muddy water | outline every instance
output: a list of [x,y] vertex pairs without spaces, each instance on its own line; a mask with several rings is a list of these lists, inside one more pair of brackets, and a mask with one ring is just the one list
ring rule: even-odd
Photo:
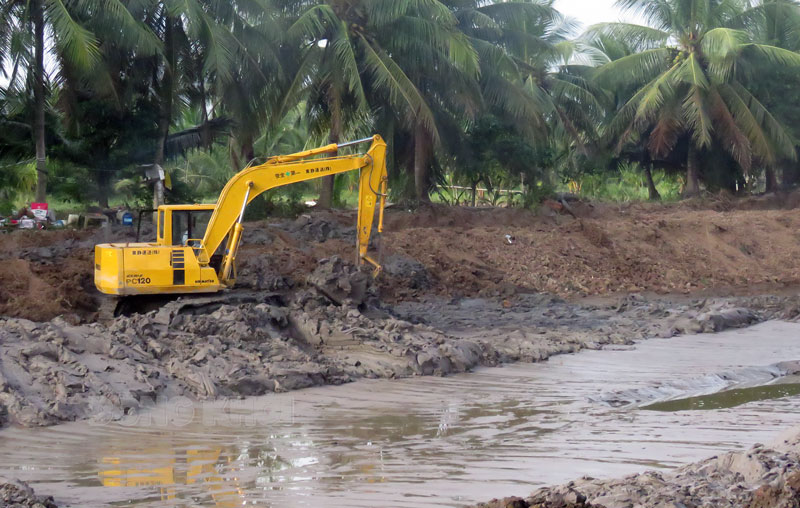
[[753,396],[745,403],[726,408],[669,412],[641,409],[650,404],[780,383],[777,362],[800,359],[800,324],[772,322],[748,329],[719,334],[645,341],[632,348],[589,352],[552,358],[545,364],[509,366],[446,378],[420,378],[396,381],[367,381],[218,404],[192,404],[186,399],[169,399],[147,412],[116,423],[86,422],[41,429],[10,429],[0,432],[0,475],[28,480],[39,494],[53,494],[60,503],[89,506],[141,504],[151,506],[406,506],[456,506],[509,494],[527,494],[538,485],[558,483],[584,475],[611,477],[652,468],[668,468],[714,454],[770,440],[787,427],[800,424],[800,400],[793,391],[785,396]]

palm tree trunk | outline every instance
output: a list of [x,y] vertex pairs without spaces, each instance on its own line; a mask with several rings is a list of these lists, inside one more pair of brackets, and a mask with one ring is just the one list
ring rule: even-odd
[[773,167],[765,167],[765,174],[766,184],[765,191],[768,193],[776,192],[778,189],[778,183],[776,173]]
[[686,183],[683,194],[685,198],[697,196],[700,194],[699,181],[699,168],[698,153],[696,147],[690,144],[687,160],[687,176]]
[[430,141],[428,133],[422,124],[418,123],[415,127],[414,140],[414,169],[415,191],[417,200],[421,202],[429,202],[430,178],[429,172],[430,158]]
[[[341,103],[339,95],[332,85],[328,90],[328,104],[331,117],[331,123],[329,137],[329,143],[340,143],[342,132]],[[323,177],[318,205],[322,209],[331,209],[333,205],[334,190],[335,184],[335,175]]]
[[35,104],[34,121],[34,128],[36,159],[37,181],[35,197],[37,202],[46,202],[47,194],[47,184],[48,176],[46,164],[45,116],[44,62],[44,37],[45,27],[41,0],[32,0],[32,14],[34,26],[35,44],[34,86],[34,100]]
[[649,200],[654,201],[660,201],[661,197],[655,185],[652,174],[652,170],[651,165],[645,165],[644,170],[648,187]]
[[111,175],[107,169],[101,169],[97,171],[98,191],[98,206],[103,209],[109,209],[109,199],[111,184]]
[[[174,86],[175,51],[174,36],[174,22],[172,17],[167,16],[165,22],[164,48],[166,61],[163,79],[161,85],[161,109],[158,124],[158,139],[154,162],[155,166],[162,167],[165,159],[165,148],[172,117]],[[164,182],[159,180],[155,184],[153,202],[153,208],[157,208],[164,203]]]
[[255,158],[254,143],[251,135],[248,134],[243,141],[241,147],[241,153],[243,160],[245,166],[249,165]]
[[236,148],[237,142],[235,138],[231,137],[229,140],[229,153],[231,161],[231,165],[235,174],[243,169],[238,153],[237,146]]
[[782,185],[784,189],[789,189],[797,184],[800,179],[800,172],[796,163],[789,163],[785,162],[782,173]]

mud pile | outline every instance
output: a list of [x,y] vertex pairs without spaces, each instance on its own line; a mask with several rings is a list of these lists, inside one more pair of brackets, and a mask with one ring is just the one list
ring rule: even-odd
[[[92,277],[94,237],[90,233],[66,232],[20,232],[3,236],[0,251],[0,315],[42,320],[65,314],[86,315],[92,313],[96,307],[94,300],[90,295],[93,284]],[[81,319],[76,317],[71,320]]]
[[24,482],[0,478],[0,503],[3,507],[14,508],[58,508],[52,497],[47,497],[37,496],[29,486]]
[[[42,425],[83,418],[115,419],[147,406],[160,397],[187,396],[196,399],[250,396],[323,384],[339,384],[363,377],[403,377],[418,374],[462,372],[479,363],[478,349],[470,344],[448,344],[448,336],[427,327],[403,322],[367,304],[374,291],[370,277],[337,259],[323,260],[309,279],[310,290],[299,293],[286,304],[279,295],[267,293],[252,294],[251,303],[220,304],[210,299],[174,301],[153,312],[119,318],[106,325],[99,323],[75,325],[60,318],[44,323],[12,318],[0,321],[0,424]],[[242,300],[241,293],[230,301]]]
[[[717,212],[702,210],[644,208],[640,209],[611,211],[585,218],[533,216],[495,214],[496,223],[485,225],[488,212],[469,214],[442,209],[439,217],[428,226],[423,220],[408,223],[406,229],[394,229],[387,224],[386,244],[393,252],[419,261],[434,278],[436,293],[457,296],[496,296],[505,294],[511,289],[555,294],[565,297],[648,291],[662,293],[690,293],[706,289],[724,290],[728,294],[734,287],[750,292],[755,285],[797,284],[800,280],[800,246],[794,233],[800,226],[800,218],[795,212],[782,210]],[[446,217],[455,214],[453,226],[440,226]],[[507,234],[515,237],[513,245],[504,240]]]
[[719,507],[742,508],[793,508],[800,505],[800,433],[770,447],[757,445],[748,451],[730,453],[680,468],[668,473],[648,472],[615,480],[599,480],[586,477],[559,487],[539,489],[527,498],[509,498],[479,505],[483,508],[500,507],[527,508],[531,507],[564,508],[595,507],[616,508],[637,506],[658,507]]
[[497,363],[520,361],[541,361],[555,354],[600,348],[607,344],[630,344],[636,340],[655,337],[667,338],[683,334],[709,333],[746,326],[771,319],[791,320],[800,317],[800,297],[744,297],[721,299],[647,299],[638,295],[606,300],[602,303],[574,303],[549,295],[519,295],[508,299],[465,298],[453,300],[431,299],[427,301],[398,303],[393,308],[398,317],[416,323],[424,323],[436,329],[445,330],[452,336],[476,342],[484,350],[491,350]]
[[[764,293],[800,282],[800,246],[794,233],[800,228],[800,217],[776,201],[770,209],[740,210],[751,205],[726,199],[722,212],[687,204],[673,205],[585,206],[578,217],[513,209],[473,209],[461,207],[427,206],[413,212],[396,209],[387,210],[383,247],[384,274],[379,283],[381,299],[386,302],[424,299],[432,295],[444,297],[507,297],[520,292],[548,293],[566,297],[634,292],[740,294]],[[71,322],[93,322],[100,297],[93,287],[93,245],[109,241],[135,241],[135,229],[116,227],[108,231],[72,231],[16,232],[3,236],[0,245],[0,315],[43,321],[61,315]],[[303,288],[319,260],[337,255],[346,260],[354,259],[355,215],[350,211],[318,212],[303,215],[296,219],[247,223],[238,262],[240,288],[288,292]],[[505,235],[515,238],[510,245]]]

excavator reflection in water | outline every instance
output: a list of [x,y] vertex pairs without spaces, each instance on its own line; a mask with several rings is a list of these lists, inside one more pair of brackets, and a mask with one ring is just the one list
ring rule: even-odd
[[[103,487],[159,487],[160,501],[178,500],[178,486],[185,485],[204,484],[207,492],[217,507],[224,508],[241,507],[245,498],[236,476],[230,454],[220,463],[222,448],[211,449],[187,449],[182,461],[172,456],[162,465],[144,467],[143,469],[131,468],[129,464],[122,468],[123,461],[116,457],[103,457],[102,464],[103,469],[98,473]],[[220,473],[225,469],[229,469],[228,473]],[[223,474],[231,476],[224,479]],[[153,456],[160,455],[153,452]]]
[[[206,504],[210,501],[216,506],[222,508],[241,507],[247,500],[245,481],[241,475],[245,469],[256,465],[260,474],[269,476],[293,466],[276,454],[257,450],[239,450],[229,447],[190,447],[180,450],[170,449],[144,449],[134,455],[148,457],[141,467],[135,467],[136,461],[124,456],[107,456],[102,458],[98,475],[103,487],[157,487],[160,501],[164,502],[185,499]],[[258,453],[254,460],[249,456],[249,452]],[[190,488],[202,485],[202,489]]]

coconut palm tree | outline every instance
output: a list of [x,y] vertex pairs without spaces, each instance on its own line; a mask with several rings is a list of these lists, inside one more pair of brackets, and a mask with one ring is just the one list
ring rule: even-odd
[[[119,40],[129,44],[135,44],[144,52],[153,52],[157,47],[145,26],[135,20],[121,0],[66,2],[59,0],[9,0],[0,7],[0,58],[10,58],[13,71],[9,76],[9,89],[20,88],[17,80],[27,80],[33,90],[34,102],[33,134],[35,142],[37,180],[35,200],[46,201],[47,179],[45,124],[45,113],[48,97],[45,57],[50,50],[56,71],[67,82],[62,72],[66,64],[82,72],[91,70],[101,59],[101,45],[91,26],[103,26],[116,31]],[[32,34],[33,51],[21,44],[22,39],[31,42],[25,34]]]
[[608,136],[618,139],[619,148],[640,133],[651,128],[647,149],[654,155],[660,156],[672,151],[680,139],[688,137],[685,196],[699,194],[700,157],[715,143],[719,143],[745,171],[749,171],[755,161],[772,166],[779,157],[795,157],[793,142],[786,130],[751,92],[747,87],[758,78],[752,71],[758,62],[765,61],[775,66],[800,66],[800,55],[774,46],[756,43],[750,33],[732,27],[741,19],[745,5],[737,0],[619,0],[618,6],[643,16],[647,24],[608,23],[594,26],[589,32],[621,39],[636,47],[636,53],[605,64],[595,75],[595,82],[610,90],[633,86],[636,92],[617,112],[608,126]]
[[[302,57],[290,98],[311,90],[320,101],[329,126],[331,142],[339,141],[349,117],[358,118],[363,111],[387,105],[404,124],[414,128],[422,141],[414,149],[420,154],[427,153],[429,143],[439,141],[435,116],[420,87],[411,74],[409,65],[430,75],[436,74],[440,65],[448,64],[473,75],[477,70],[477,55],[463,34],[456,27],[456,20],[450,9],[440,0],[398,0],[390,2],[379,0],[282,0],[285,11],[295,13],[297,19],[289,29],[289,37],[302,46]],[[324,185],[320,206],[330,206],[333,182],[330,178]],[[420,180],[425,180],[424,165],[419,164]]]
[[[794,0],[763,0],[754,4],[741,15],[739,24],[735,27],[748,31],[756,41],[796,52],[800,49],[800,3]],[[797,124],[796,97],[792,97],[794,90],[792,83],[796,82],[800,73],[796,70],[779,70],[780,78],[759,84],[759,88],[764,89],[767,105],[774,109],[777,117],[790,128]],[[798,177],[797,162],[783,160],[778,163],[783,166],[783,185],[789,186],[796,182]],[[776,172],[772,166],[767,166],[765,170],[766,190],[770,192],[776,190],[778,186]],[[800,133],[796,130],[792,130],[795,137]]]
[[[500,117],[507,124],[513,126],[518,133],[543,149],[583,153],[596,137],[595,131],[604,111],[595,96],[600,91],[589,82],[586,76],[591,67],[607,61],[602,53],[581,41],[570,41],[570,37],[576,26],[554,9],[552,3],[529,0],[490,3],[473,0],[451,2],[460,29],[480,54],[480,75],[479,84],[482,106],[478,120],[486,115]],[[544,176],[552,179],[552,167]],[[459,136],[462,145],[466,136]],[[469,157],[468,151],[460,157]]]

